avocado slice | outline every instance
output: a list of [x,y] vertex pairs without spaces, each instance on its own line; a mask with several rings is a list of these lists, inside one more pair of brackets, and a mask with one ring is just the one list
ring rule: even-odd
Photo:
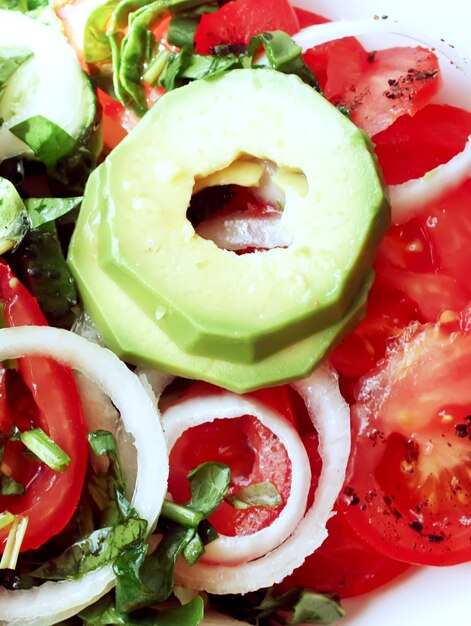
[[[370,271],[378,244],[389,224],[389,208],[380,174],[367,137],[315,91],[297,78],[267,69],[232,71],[214,81],[196,81],[161,98],[124,142],[107,159],[101,176],[100,223],[98,262],[106,274],[142,310],[183,353],[246,364],[258,363],[343,321]],[[240,256],[198,236],[185,216],[196,181],[224,170],[242,158],[274,161],[284,171],[303,172],[307,183],[301,194],[293,187],[286,188],[286,203],[281,220],[293,239],[292,246]]]
[[372,272],[369,273],[354,303],[341,321],[287,348],[256,363],[247,365],[224,360],[192,355],[185,352],[163,332],[151,317],[145,313],[129,294],[113,281],[102,269],[99,262],[99,231],[104,184],[104,167],[100,166],[90,177],[85,198],[69,250],[69,262],[79,288],[85,307],[97,326],[107,345],[123,359],[134,364],[155,367],[178,375],[207,381],[237,392],[241,393],[307,376],[317,363],[321,361],[332,347],[351,331],[364,314],[368,292],[372,281]]

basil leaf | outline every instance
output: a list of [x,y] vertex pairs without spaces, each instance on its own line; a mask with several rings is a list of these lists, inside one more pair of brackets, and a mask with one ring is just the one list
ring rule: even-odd
[[119,610],[127,613],[155,602],[162,602],[168,599],[172,592],[174,583],[174,570],[177,559],[187,544],[195,535],[196,530],[175,526],[171,531],[164,535],[155,552],[142,562],[141,566],[135,567],[132,560],[133,554],[128,552],[118,559],[114,566],[114,570],[116,577],[116,603]]
[[21,495],[25,494],[25,489],[24,485],[18,482],[12,478],[0,472],[0,495],[4,496]]
[[254,57],[261,44],[264,48],[269,62],[272,68],[286,74],[294,74],[321,94],[322,92],[316,77],[305,63],[302,56],[302,48],[296,44],[292,38],[283,31],[274,31],[260,34],[252,38],[249,45],[248,52],[249,56]]
[[37,115],[21,122],[9,129],[14,135],[28,145],[34,153],[37,159],[41,161],[49,168],[54,168],[58,161],[72,152],[75,148],[77,144],[75,139],[59,126],[41,115]]
[[43,579],[52,580],[66,580],[79,579],[89,572],[103,566],[114,562],[119,556],[121,551],[132,544],[144,541],[148,523],[144,520],[131,518],[116,526],[103,528],[95,531],[86,537],[76,542],[58,557],[47,562],[33,572],[33,576]]
[[84,58],[87,63],[96,64],[112,62],[112,54],[110,42],[107,33],[107,27],[114,11],[120,0],[107,0],[105,3],[100,5],[93,10],[87,19],[84,31]]
[[306,590],[304,590],[295,604],[293,608],[293,614],[288,620],[288,624],[314,624],[329,625],[335,622],[346,614],[343,608],[329,596]]
[[225,501],[235,508],[242,510],[254,507],[276,508],[282,505],[282,498],[279,492],[273,484],[269,481],[265,481],[260,483],[256,483],[246,487],[241,488],[237,493],[226,496]]
[[198,596],[188,603],[179,607],[162,611],[147,611],[143,614],[135,617],[119,611],[115,606],[111,595],[107,595],[96,603],[83,610],[79,615],[83,622],[87,626],[105,626],[109,625],[124,626],[198,626],[203,618],[204,614],[204,603],[201,597]]
[[28,198],[23,201],[31,219],[31,227],[34,228],[55,220],[69,213],[80,206],[83,196],[68,198]]
[[[148,27],[162,16],[168,10],[175,13],[194,8],[206,4],[206,0],[155,0],[149,4],[138,9],[129,16],[129,29],[122,41],[119,58],[119,64],[118,82],[134,103],[134,108],[139,115],[146,113],[147,107],[142,79],[146,64],[150,59],[149,52]],[[119,20],[115,14],[115,20]]]
[[9,250],[17,247],[29,230],[31,223],[29,216],[23,201],[19,195],[14,185],[7,179],[0,177],[0,254],[3,254]]
[[227,493],[231,479],[230,470],[226,465],[219,463],[213,463],[209,462],[202,464],[188,474],[188,480],[190,481],[191,499],[187,506],[202,513],[206,519],[215,511],[222,501]]
[[0,88],[2,88],[21,65],[34,55],[29,49],[21,47],[8,47],[0,46]]
[[194,45],[194,38],[200,20],[200,16],[190,15],[184,15],[180,16],[176,16],[172,18],[168,26],[167,39],[170,44],[181,48]]
[[191,565],[195,564],[205,551],[203,542],[199,535],[195,533],[195,536],[184,546],[183,551],[183,555],[188,564]]

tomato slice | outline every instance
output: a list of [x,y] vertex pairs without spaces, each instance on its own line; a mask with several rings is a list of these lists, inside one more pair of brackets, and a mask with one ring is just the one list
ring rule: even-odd
[[265,31],[282,30],[291,35],[295,34],[299,29],[299,22],[295,12],[287,0],[230,0],[215,12],[203,15],[197,29],[195,36],[195,51],[200,54],[211,54],[215,46],[224,44],[233,45],[245,45],[249,43],[252,37]]
[[400,117],[384,131],[373,136],[375,151],[388,184],[399,184],[413,178],[417,178],[422,176],[439,165],[446,162],[464,149],[468,137],[471,133],[471,112],[448,105],[429,104],[413,116],[405,115]]
[[[72,460],[64,472],[57,472],[42,464],[36,464],[23,496],[0,496],[0,510],[7,510],[14,514],[28,516],[29,520],[24,540],[21,547],[22,551],[40,546],[63,529],[73,515],[82,491],[88,459],[87,432],[75,379],[70,369],[50,359],[43,357],[24,357],[17,362],[22,379],[23,391],[12,395],[19,398],[9,407],[14,413],[12,420],[23,427],[28,425],[18,423],[25,418],[24,406],[18,403],[22,397],[26,404],[29,426],[41,427]],[[4,317],[7,326],[36,325],[47,325],[36,301],[21,284],[4,262],[0,262],[0,298],[4,304]],[[24,461],[23,453],[16,447],[8,459],[10,465]],[[7,533],[3,531],[0,537],[4,542]]]
[[430,102],[431,98],[438,92],[440,85],[438,59],[432,51],[419,47],[396,47],[369,53],[353,38],[345,38],[315,47],[303,54],[305,61],[318,77],[328,99],[335,105],[341,105],[350,109],[352,121],[372,136],[377,134],[389,127],[395,120],[404,115],[412,116]]
[[408,564],[387,558],[360,540],[346,520],[345,514],[337,512],[335,516],[330,519],[327,525],[328,536],[324,543],[312,555],[308,556],[304,563],[280,584],[280,590],[287,590],[296,586],[305,587],[324,593],[334,594],[343,599],[359,595],[373,590],[388,582],[409,568]]
[[471,366],[471,308],[462,314],[444,313],[437,324],[412,324],[389,351],[385,360],[359,383],[352,411],[353,450],[348,470],[345,489],[339,500],[341,509],[348,512],[348,521],[359,535],[373,548],[392,558],[415,564],[432,565],[451,565],[471,560],[471,530],[469,515],[471,500],[471,392],[468,373]]

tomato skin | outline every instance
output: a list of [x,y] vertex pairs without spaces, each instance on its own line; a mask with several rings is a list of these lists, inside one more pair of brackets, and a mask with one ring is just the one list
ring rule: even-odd
[[265,31],[282,30],[291,35],[295,34],[299,29],[299,22],[295,12],[287,0],[232,0],[219,8],[215,13],[203,15],[197,29],[195,36],[195,51],[200,54],[211,54],[215,46],[226,44],[237,45],[248,44],[253,36]]
[[421,325],[414,322],[390,349],[385,360],[359,382],[352,411],[352,435],[353,447],[344,490],[339,499],[340,510],[347,513],[348,521],[357,534],[373,548],[392,558],[419,565],[451,565],[467,561],[471,558],[471,529],[467,523],[471,501],[470,459],[471,411],[471,392],[468,375],[471,362],[471,309],[460,315],[449,312],[442,316],[439,323]]
[[[39,464],[34,480],[29,484],[23,496],[0,496],[0,507],[12,513],[30,517],[21,550],[35,549],[62,530],[73,515],[82,491],[88,459],[87,431],[77,387],[72,370],[46,357],[24,357],[18,360],[19,370],[26,386],[30,392],[37,408],[37,423],[72,459],[65,472],[56,472],[43,464]],[[36,301],[15,277],[6,263],[0,261],[0,297],[4,304],[4,318],[7,326],[47,325]],[[4,531],[0,537],[5,538]]]
[[372,591],[401,574],[409,568],[408,564],[387,558],[364,543],[359,538],[352,530],[346,519],[346,514],[338,512],[327,522],[328,536],[324,543],[298,568],[280,584],[280,590],[287,590],[295,586],[306,587],[319,592],[338,595],[342,599],[352,597]]

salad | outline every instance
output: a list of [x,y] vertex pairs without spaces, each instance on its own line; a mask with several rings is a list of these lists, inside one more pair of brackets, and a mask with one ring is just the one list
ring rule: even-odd
[[259,624],[393,624],[406,613],[417,624],[463,623],[467,612],[462,599],[470,568],[470,511],[469,451],[471,411],[467,374],[471,324],[468,249],[471,148],[470,80],[466,62],[460,55],[457,15],[442,25],[421,6],[376,7],[309,0],[291,5],[287,0],[153,0],[79,0],[64,2],[0,0],[0,294],[2,317],[0,336],[0,624]]

